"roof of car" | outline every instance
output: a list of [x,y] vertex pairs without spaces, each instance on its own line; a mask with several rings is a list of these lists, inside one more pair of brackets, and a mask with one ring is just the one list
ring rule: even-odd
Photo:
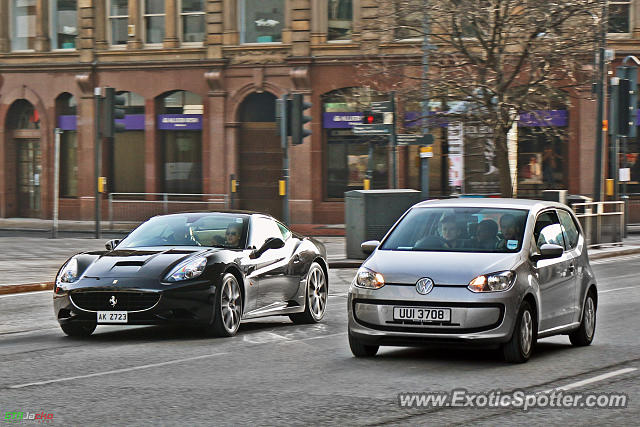
[[264,213],[252,211],[238,210],[218,210],[216,211],[209,211],[205,212],[199,211],[194,211],[190,212],[188,211],[169,214],[161,215],[157,215],[154,217],[166,217],[184,215],[188,215],[192,216],[201,217],[210,215],[215,214],[224,214],[247,215],[260,215],[271,216]]
[[538,210],[548,207],[562,208],[567,209],[567,205],[555,202],[539,200],[523,199],[497,198],[486,198],[465,197],[461,198],[441,199],[433,199],[417,203],[413,207],[462,207],[503,208],[517,209]]

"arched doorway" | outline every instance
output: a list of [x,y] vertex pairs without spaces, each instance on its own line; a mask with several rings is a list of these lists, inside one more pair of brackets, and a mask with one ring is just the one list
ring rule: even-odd
[[246,98],[240,106],[239,115],[240,120],[238,169],[239,173],[239,201],[241,209],[248,209],[268,213],[278,218],[282,216],[282,198],[278,196],[278,182],[282,175],[282,169],[283,153],[279,138],[276,133],[275,112],[275,105],[276,97],[269,93],[253,93]]
[[[23,99],[19,99],[11,106],[8,113],[5,127],[8,131],[8,142],[6,174],[10,186],[12,180],[11,175],[16,177],[16,185],[15,192],[8,191],[8,195],[9,215],[14,214],[20,217],[39,217],[41,212],[41,195],[42,165],[40,141],[40,120],[38,112],[31,103]],[[12,204],[16,208],[11,208]]]

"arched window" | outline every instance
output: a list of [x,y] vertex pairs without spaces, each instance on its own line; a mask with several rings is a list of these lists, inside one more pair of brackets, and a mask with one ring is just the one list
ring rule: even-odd
[[125,125],[125,131],[116,133],[113,140],[112,155],[111,179],[113,192],[120,193],[141,193],[145,191],[145,170],[144,166],[145,158],[145,102],[143,97],[133,92],[118,92],[126,98],[124,107],[125,117],[121,122]]
[[78,194],[78,170],[77,153],[78,149],[77,134],[77,103],[75,98],[69,93],[63,93],[56,98],[56,107],[57,127],[61,130],[60,141],[60,166],[59,189],[60,197],[76,197]]
[[[367,87],[342,88],[322,96],[323,116],[323,125],[326,142],[325,158],[326,194],[327,199],[343,199],[346,191],[363,188],[369,165],[374,166],[371,170],[371,188],[388,188],[389,167],[387,145],[388,136],[368,136],[354,134],[352,130],[354,124],[362,123],[363,111],[370,109],[372,102],[389,100],[388,95],[376,91]],[[373,149],[372,164],[369,163],[369,147]]]
[[202,124],[203,104],[201,95],[186,91],[175,91],[160,98],[158,108],[160,112],[157,121],[160,138],[162,146],[163,162],[164,192],[197,194],[202,192]]

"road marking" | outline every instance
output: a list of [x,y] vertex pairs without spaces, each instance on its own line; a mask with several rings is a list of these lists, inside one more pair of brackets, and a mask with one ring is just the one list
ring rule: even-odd
[[43,293],[48,293],[52,294],[54,292],[51,290],[46,290],[42,291],[23,292],[19,293],[11,294],[0,295],[0,298],[5,298],[18,296],[31,295]]
[[631,286],[629,287],[625,287],[612,289],[600,291],[599,290],[598,294],[609,293],[607,292],[612,292],[629,289],[640,289],[639,287],[635,286]]
[[595,264],[595,265],[612,263],[626,261],[636,260],[640,259],[640,255],[635,254],[633,255],[621,256],[606,258],[590,261],[590,264]]
[[229,353],[224,352],[222,353],[217,353],[192,357],[188,358],[171,360],[152,364],[142,365],[126,368],[94,373],[90,374],[75,376],[35,382],[14,385],[7,387],[10,389],[16,389],[62,382],[80,379],[89,378],[122,373],[157,367],[181,363],[190,361],[216,357],[228,354]]
[[600,375],[595,377],[579,381],[562,386],[547,390],[542,393],[549,393],[553,391],[565,391],[581,387],[585,385],[597,382],[613,377],[621,375],[632,372],[637,370],[637,368],[626,368]]

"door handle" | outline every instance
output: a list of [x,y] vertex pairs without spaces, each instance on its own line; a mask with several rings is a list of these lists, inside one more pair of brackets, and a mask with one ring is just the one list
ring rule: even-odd
[[573,274],[575,271],[575,265],[573,264],[569,264],[568,268],[568,272],[569,274]]

